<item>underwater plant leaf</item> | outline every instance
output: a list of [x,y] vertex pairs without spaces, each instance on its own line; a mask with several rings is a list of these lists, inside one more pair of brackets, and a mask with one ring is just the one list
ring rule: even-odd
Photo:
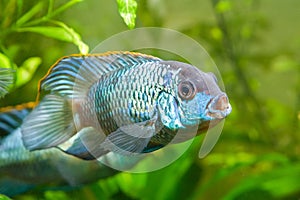
[[0,54],[0,68],[13,68],[11,66],[10,59],[5,55],[1,53]]
[[54,11],[48,14],[52,17],[57,15],[61,13],[75,4],[76,4],[83,1],[84,0],[71,0],[61,6],[55,10],[52,10]]
[[0,194],[0,200],[12,200],[10,198],[2,194]]
[[71,42],[77,46],[81,54],[87,54],[89,51],[89,46],[82,41],[80,34],[79,34],[73,29],[69,27],[64,23],[59,21],[51,21],[56,24],[62,28],[71,36],[72,40],[69,42]]
[[119,12],[125,23],[128,27],[128,28],[133,29],[135,26],[135,22],[137,6],[137,2],[134,0],[117,0],[119,11]]
[[19,87],[25,84],[32,79],[32,77],[34,74],[36,70],[41,63],[42,62],[41,58],[37,57],[31,57],[24,61],[24,63],[17,69],[16,76],[16,81],[15,86],[18,87]]
[[231,10],[232,8],[232,3],[230,1],[226,0],[222,0],[220,1],[216,4],[216,8],[215,8],[218,13],[224,13]]
[[18,28],[17,31],[20,32],[28,32],[37,33],[42,35],[48,37],[59,40],[72,43],[76,45],[79,49],[80,53],[84,54],[88,52],[88,47],[81,39],[80,35],[75,31],[71,28],[70,28],[63,23],[61,22],[54,22],[59,25],[60,25],[60,27],[48,26],[40,26],[30,27]]
[[1,98],[7,94],[9,92],[13,85],[15,76],[15,71],[14,69],[16,68],[14,63],[11,62],[9,58],[5,55],[1,53],[0,54],[0,98]]
[[42,9],[42,2],[40,2],[38,3],[34,6],[27,12],[21,17],[17,20],[16,24],[17,26],[21,26],[22,25],[28,21]]
[[28,32],[37,33],[47,37],[53,38],[59,40],[68,42],[72,42],[72,36],[64,29],[60,27],[42,26],[38,26],[34,27],[30,27],[18,28],[17,31],[20,32]]
[[300,168],[299,164],[288,163],[282,167],[275,168],[271,171],[253,175],[246,178],[240,182],[240,184],[231,190],[223,199],[235,199],[239,197],[244,194],[251,193],[254,191],[263,191],[268,194],[275,198],[283,198],[300,190],[300,184],[299,180],[300,176],[299,172]]

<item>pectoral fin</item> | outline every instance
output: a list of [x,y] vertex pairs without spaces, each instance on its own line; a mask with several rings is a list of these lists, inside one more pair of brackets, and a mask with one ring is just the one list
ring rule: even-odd
[[97,131],[92,127],[88,127],[81,129],[74,137],[76,138],[72,138],[72,142],[71,140],[59,146],[60,149],[67,153],[75,156],[85,160],[93,160],[107,153],[100,145],[104,140],[106,136],[102,133],[98,131]]
[[125,155],[131,155],[135,153],[141,153],[148,144],[152,137],[156,132],[155,128],[155,124],[151,121],[145,121],[147,122],[136,123],[121,127],[107,137],[101,145],[103,148],[113,152],[119,153]]
[[155,129],[155,123],[149,120],[144,122],[132,124],[118,128],[118,129],[107,136],[101,131],[97,130],[92,127],[88,127],[84,128],[78,132],[72,142],[68,141],[69,142],[59,146],[61,149],[67,153],[86,160],[96,159],[110,152],[118,153],[124,155],[131,155],[135,153],[141,153],[147,146],[153,135],[155,135],[157,131]]
[[208,130],[206,134],[202,144],[198,155],[201,159],[203,158],[210,153],[213,148],[216,144],[221,134],[224,124],[225,120],[222,120],[221,122],[214,127]]

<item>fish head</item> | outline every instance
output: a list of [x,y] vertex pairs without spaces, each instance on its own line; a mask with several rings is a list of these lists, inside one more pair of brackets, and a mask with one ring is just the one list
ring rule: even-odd
[[179,69],[178,80],[176,85],[175,92],[176,98],[178,102],[178,108],[179,112],[180,120],[183,126],[195,125],[199,124],[200,129],[202,125],[204,130],[208,125],[210,121],[214,121],[214,123],[220,121],[230,114],[231,110],[231,106],[227,97],[226,93],[222,92],[218,85],[217,77],[211,72],[207,73],[203,72],[195,67],[191,65],[179,62],[172,61],[170,65],[177,70]]

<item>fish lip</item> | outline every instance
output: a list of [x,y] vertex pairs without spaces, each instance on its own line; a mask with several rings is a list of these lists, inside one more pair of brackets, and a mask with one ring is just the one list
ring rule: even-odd
[[[231,113],[232,109],[232,108],[228,100],[228,98],[226,94],[225,93],[221,93],[213,98],[211,98],[209,102],[207,104],[205,111],[205,115],[208,116],[213,119],[222,119],[229,115]],[[224,97],[224,95],[227,99],[227,103],[226,108],[222,109],[224,110],[219,110],[212,107],[219,101],[221,97]]]

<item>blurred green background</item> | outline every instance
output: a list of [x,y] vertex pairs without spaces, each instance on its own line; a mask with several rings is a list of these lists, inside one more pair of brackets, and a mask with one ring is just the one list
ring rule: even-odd
[[[300,195],[300,42],[300,1],[294,0],[219,0],[139,0],[137,4],[135,27],[163,27],[180,31],[203,45],[215,62],[222,76],[233,110],[231,115],[227,118],[221,137],[212,152],[202,160],[198,158],[201,136],[197,138],[190,149],[178,160],[166,168],[153,172],[142,174],[121,173],[113,177],[72,190],[60,190],[32,191],[15,199],[192,199],[299,199]],[[0,106],[9,106],[36,100],[38,80],[44,76],[51,65],[62,56],[87,51],[87,45],[91,50],[99,43],[112,35],[129,29],[119,14],[117,1],[92,0],[78,1],[42,1],[2,0],[0,4],[0,64],[18,70],[16,83],[9,94],[0,101]]]

